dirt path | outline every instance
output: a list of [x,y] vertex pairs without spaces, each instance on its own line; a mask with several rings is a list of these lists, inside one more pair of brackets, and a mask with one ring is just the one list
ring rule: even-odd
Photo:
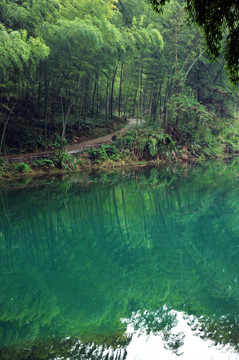
[[[119,136],[131,128],[135,127],[137,123],[137,119],[133,118],[128,120],[128,124],[120,130],[117,131],[101,137],[91,140],[84,141],[80,143],[72,145],[69,145],[65,147],[65,151],[71,154],[75,154],[85,149],[96,146],[99,146],[104,143],[110,143],[112,139],[112,136]],[[35,160],[33,159],[47,158],[51,156],[54,152],[55,151],[43,151],[41,152],[37,152],[25,154],[12,155],[6,156],[2,156],[1,155],[0,160],[5,160],[11,162],[17,161],[21,161],[25,162]],[[145,120],[138,120],[138,124],[140,125]]]

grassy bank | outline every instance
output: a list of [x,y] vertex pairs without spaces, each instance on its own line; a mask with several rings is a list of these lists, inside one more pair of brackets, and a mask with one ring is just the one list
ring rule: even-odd
[[93,170],[106,170],[116,168],[122,168],[136,166],[161,165],[170,163],[197,162],[218,158],[229,157],[239,153],[239,134],[237,122],[234,124],[222,129],[216,128],[209,128],[201,134],[199,130],[193,134],[180,132],[179,130],[170,128],[166,130],[144,127],[146,128],[133,129],[128,131],[121,136],[113,136],[111,144],[103,144],[99,147],[92,147],[75,155],[69,154],[62,149],[58,149],[54,154],[49,157],[25,162],[21,161],[12,163],[6,160],[2,159],[0,163],[0,181],[24,178],[30,178],[78,172],[89,172]]

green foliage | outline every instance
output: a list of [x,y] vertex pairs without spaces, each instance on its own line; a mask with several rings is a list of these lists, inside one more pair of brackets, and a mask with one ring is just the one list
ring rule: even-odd
[[44,167],[46,166],[52,168],[54,167],[54,163],[53,160],[45,158],[41,158],[43,159],[38,159],[33,161],[32,165],[36,167]]
[[6,160],[2,159],[0,159],[0,167],[2,167],[6,165]]
[[138,138],[138,130],[130,130],[124,134],[119,138],[117,138],[115,142],[117,147],[121,149],[128,149],[131,151],[132,151],[135,143],[137,142]]
[[184,92],[180,92],[172,95],[169,101],[169,108],[172,112],[172,121],[178,118],[179,126],[191,122],[192,126],[197,126],[198,123],[212,123],[215,118],[214,113],[207,111],[207,109],[195,99],[194,95],[189,96]]
[[[222,47],[223,39],[225,43],[224,48],[225,58],[232,82],[238,83],[239,79],[239,64],[238,60],[239,56],[239,48],[237,42],[239,36],[238,19],[238,5],[237,0],[210,0],[202,2],[201,0],[186,0],[186,10],[189,15],[191,21],[199,25],[204,34],[208,51],[213,59],[218,58]],[[171,0],[150,0],[155,10],[162,11],[162,7]]]
[[67,140],[62,138],[61,138],[59,134],[55,134],[54,139],[54,140],[51,145],[52,148],[55,149],[59,149],[59,151],[63,149],[66,145],[67,144]]
[[60,151],[54,156],[51,159],[54,165],[60,169],[67,171],[67,170],[72,171],[76,168],[76,166],[77,162],[75,157],[71,154],[68,153],[63,150],[61,151]]
[[22,29],[23,30],[15,31],[7,30],[0,22],[0,63],[1,75],[0,79],[2,83],[4,78],[9,78],[10,79],[13,74],[15,75],[23,72],[26,67],[37,66],[41,60],[45,59],[48,55],[50,50],[39,37],[35,38],[32,37],[28,38],[26,30]]
[[[30,0],[22,1],[5,0],[0,3],[0,114],[1,152],[6,154],[10,152],[31,151],[50,147],[61,148],[65,145],[64,140],[73,141],[103,135],[103,127],[107,130],[117,129],[118,122],[114,116],[143,118],[160,129],[165,128],[172,140],[177,140],[168,128],[177,122],[177,128],[188,139],[196,138],[196,131],[208,133],[207,126],[214,126],[214,122],[230,118],[237,94],[227,84],[222,59],[216,64],[210,64],[204,49],[203,39],[194,27],[185,27],[186,17],[183,4],[178,0],[172,1],[165,7],[163,16],[154,13],[150,4],[143,0],[99,1]],[[149,158],[156,158],[160,152],[159,145],[160,139],[150,137],[141,137],[134,156],[141,156],[139,152],[147,152]],[[135,138],[130,139],[131,135],[127,135],[125,151],[134,151]],[[169,156],[174,144],[168,139],[170,145],[166,150]],[[37,141],[33,142],[32,133],[37,133]],[[26,136],[22,137],[20,129],[24,129]],[[205,12],[211,7],[207,4]],[[161,5],[168,1],[160,1]]]
[[105,151],[103,150],[105,149],[98,148],[94,148],[94,147],[90,149],[89,148],[88,152],[90,159],[95,160],[105,160],[107,159],[107,155]]
[[176,146],[170,135],[166,133],[161,130],[155,129],[146,129],[135,130],[131,130],[126,133],[120,138],[116,139],[115,143],[117,147],[123,151],[128,150],[130,151],[131,155],[139,159],[154,159],[157,157],[162,157],[165,155],[170,158],[170,154],[174,151],[177,152]]
[[29,165],[23,162],[19,162],[21,163],[18,163],[14,165],[14,169],[19,172],[24,174],[32,171],[31,170],[31,169]]
[[102,144],[99,148],[95,148],[93,147],[88,150],[88,152],[90,159],[95,160],[100,160],[104,161],[109,159],[114,160],[118,160],[119,155],[119,151],[115,146],[115,145],[106,144]]
[[[103,117],[89,118],[90,117],[81,118],[78,125],[78,129],[84,133],[92,129],[98,128],[102,128],[109,127],[111,124],[102,116]],[[113,121],[119,122],[121,121],[117,119],[113,119]]]
[[[57,24],[49,24],[44,30],[44,37],[49,45],[52,51],[50,56],[53,61],[54,59],[54,66],[64,66],[71,64],[76,66],[75,62],[76,56],[82,57],[84,56],[87,61],[87,57],[92,56],[92,53],[102,45],[102,41],[101,34],[98,28],[91,23],[89,19],[83,21],[78,19],[69,21],[69,20],[60,19]],[[68,54],[67,58],[63,58],[65,54]]]

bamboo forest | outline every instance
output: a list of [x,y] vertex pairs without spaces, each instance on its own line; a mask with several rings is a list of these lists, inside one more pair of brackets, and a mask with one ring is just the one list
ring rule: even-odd
[[0,360],[239,360],[239,202],[239,95],[237,86],[239,81],[239,4],[234,0],[0,0]]

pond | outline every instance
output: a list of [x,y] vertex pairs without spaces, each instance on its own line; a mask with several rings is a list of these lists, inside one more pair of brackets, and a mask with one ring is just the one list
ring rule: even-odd
[[214,162],[200,166],[185,167],[154,168],[88,176],[76,175],[71,178],[32,183],[27,186],[16,184],[0,189],[0,360],[53,359],[88,359],[167,360],[180,358],[184,360],[199,359],[239,359],[239,160]]

